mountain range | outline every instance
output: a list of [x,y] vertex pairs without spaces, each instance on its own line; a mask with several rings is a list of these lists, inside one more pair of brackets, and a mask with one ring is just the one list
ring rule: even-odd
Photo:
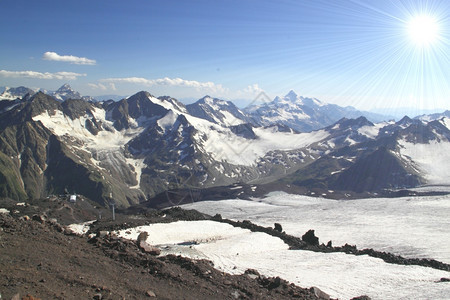
[[368,115],[351,108],[345,108],[298,96],[292,91],[282,98],[278,97],[271,102],[241,110],[231,102],[206,96],[192,104],[186,105],[171,97],[156,97],[144,91],[118,101],[93,102],[73,93],[68,85],[59,90],[60,97],[40,91],[31,95],[30,91],[7,89],[10,96],[20,92],[22,97],[0,101],[0,196],[21,200],[43,197],[53,194],[79,193],[104,205],[114,201],[120,206],[127,206],[145,201],[162,192],[179,188],[207,188],[242,183],[256,184],[272,183],[320,188],[324,190],[376,191],[420,186],[424,184],[449,184],[448,174],[450,146],[450,119],[447,112],[439,115],[428,115],[413,119],[406,117],[399,121],[377,121],[378,115]]
[[23,98],[28,94],[30,97],[40,91],[53,97],[59,101],[64,101],[70,99],[81,99],[87,101],[94,101],[95,99],[89,96],[83,96],[78,92],[72,89],[69,84],[63,84],[58,90],[54,91],[49,91],[41,89],[33,89],[22,86],[15,88],[5,87],[0,95],[0,100],[14,100]]

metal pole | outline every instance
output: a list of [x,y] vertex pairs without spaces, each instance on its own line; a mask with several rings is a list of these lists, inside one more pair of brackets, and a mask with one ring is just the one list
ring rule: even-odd
[[112,196],[112,192],[110,192],[110,204],[112,208],[112,220],[115,221],[115,202]]

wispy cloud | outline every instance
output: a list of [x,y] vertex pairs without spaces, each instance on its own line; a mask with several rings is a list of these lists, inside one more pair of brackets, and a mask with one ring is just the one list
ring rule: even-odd
[[108,90],[113,90],[113,91],[117,90],[114,83],[111,82],[107,85],[100,83],[88,83],[88,86],[92,88],[93,89],[105,91]]
[[74,80],[78,78],[79,77],[86,76],[86,74],[83,74],[71,72],[59,72],[53,73],[45,72],[45,73],[33,71],[14,71],[0,70],[0,76],[2,77],[13,78],[30,78],[34,79],[61,80]]
[[72,64],[85,65],[96,65],[96,60],[90,59],[83,57],[79,57],[71,55],[60,55],[55,52],[45,52],[43,55],[42,59],[46,60],[55,61],[68,62]]
[[235,97],[251,98],[258,95],[262,92],[264,92],[264,90],[257,84],[252,84],[241,90],[239,90],[235,93]]
[[159,79],[148,79],[140,77],[127,77],[125,78],[109,78],[99,80],[105,83],[128,83],[139,84],[147,86],[156,86],[154,85],[163,86],[171,86],[190,87],[195,88],[199,90],[208,90],[216,92],[224,92],[225,88],[220,84],[216,84],[212,82],[202,82],[177,78],[170,78],[166,77]]

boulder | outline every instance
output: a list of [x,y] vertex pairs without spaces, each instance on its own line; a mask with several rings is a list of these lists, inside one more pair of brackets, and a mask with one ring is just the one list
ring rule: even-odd
[[330,296],[329,295],[318,288],[316,287],[311,287],[310,289],[315,295],[318,299],[323,300],[329,300],[330,298]]
[[319,238],[315,236],[314,230],[309,230],[302,236],[302,240],[307,243],[314,246],[319,246]]
[[95,300],[99,300],[103,299],[103,297],[101,293],[96,293],[93,298]]
[[138,244],[139,247],[143,252],[148,253],[155,256],[160,255],[161,251],[160,249],[147,243],[147,242],[141,240]]
[[138,245],[141,241],[143,241],[145,242],[146,241],[148,237],[148,233],[144,231],[145,232],[140,232],[140,233],[137,238]]
[[274,223],[274,230],[279,231],[277,232],[282,232],[282,226],[278,223]]
[[149,290],[146,292],[146,296],[151,297],[156,297],[155,291],[154,293],[152,290]]
[[32,218],[33,220],[41,223],[45,223],[46,219],[47,219],[45,215],[33,215]]

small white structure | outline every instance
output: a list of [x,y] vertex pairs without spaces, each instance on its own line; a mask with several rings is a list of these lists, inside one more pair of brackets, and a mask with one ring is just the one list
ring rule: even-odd
[[69,202],[74,203],[77,201],[77,195],[75,194],[71,195],[70,194]]

